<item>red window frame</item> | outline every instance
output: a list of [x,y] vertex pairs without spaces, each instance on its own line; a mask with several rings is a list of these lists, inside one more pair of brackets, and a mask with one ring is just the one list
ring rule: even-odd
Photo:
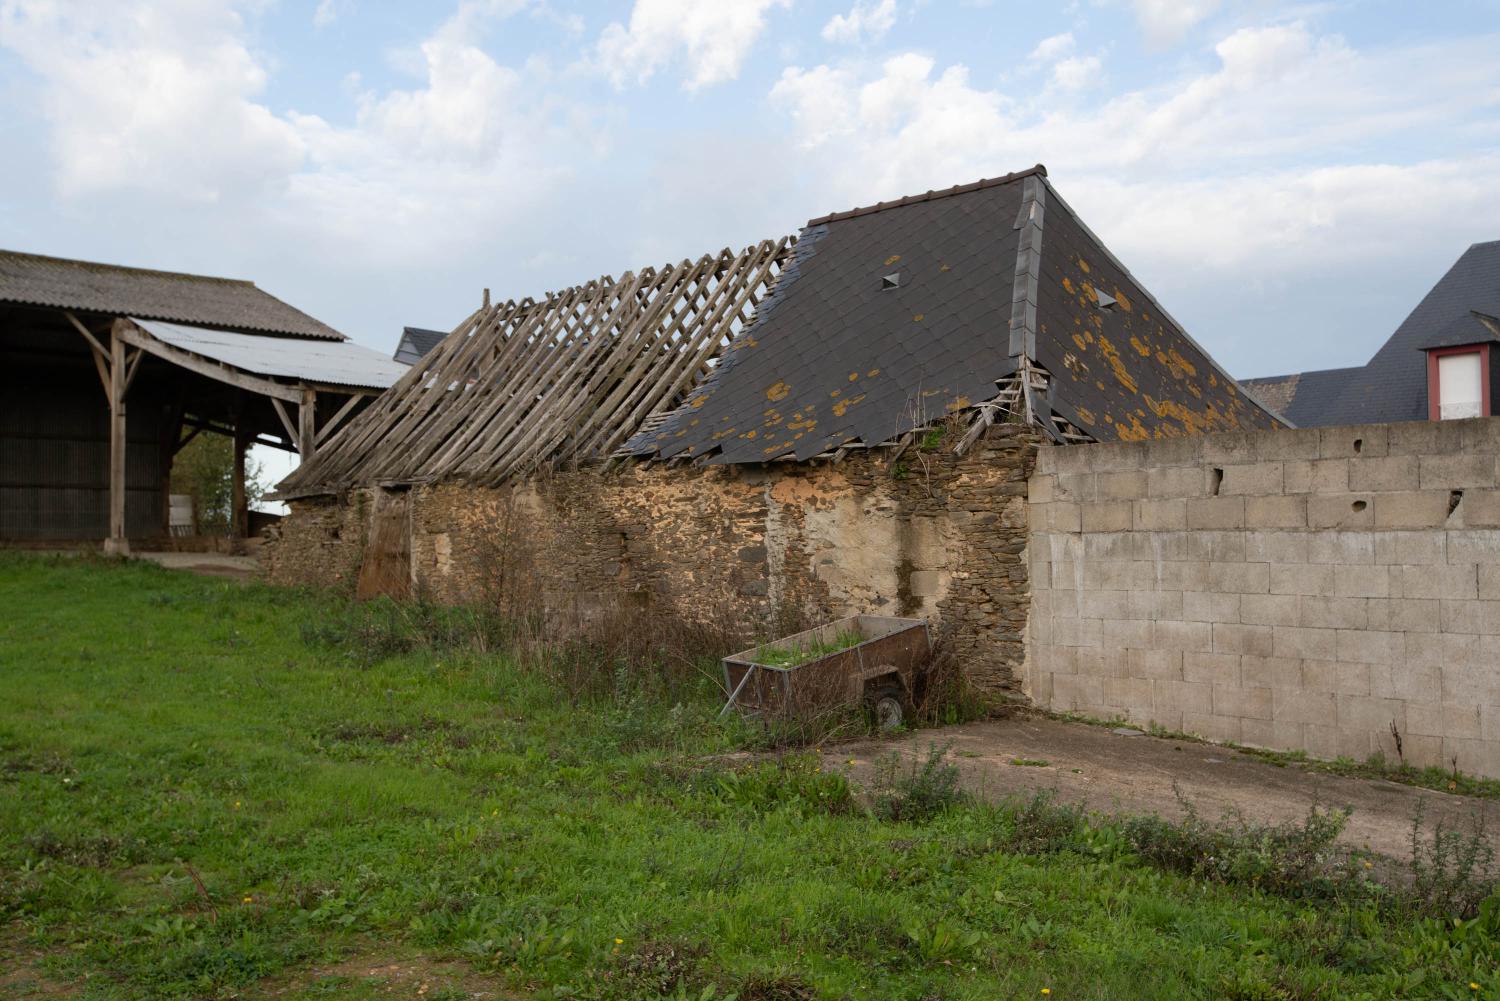
[[1478,354],[1480,358],[1481,388],[1481,416],[1492,417],[1490,369],[1490,343],[1480,343],[1427,350],[1427,361],[1429,412],[1429,420],[1440,421],[1441,402],[1438,358],[1445,356],[1468,354]]

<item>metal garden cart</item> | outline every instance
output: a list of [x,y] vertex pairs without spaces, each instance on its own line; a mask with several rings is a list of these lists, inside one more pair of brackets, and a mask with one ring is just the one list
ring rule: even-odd
[[[873,712],[881,729],[893,729],[901,724],[912,701],[919,669],[931,656],[931,638],[928,620],[856,614],[723,658],[724,689],[731,694],[720,716],[734,709],[766,715],[796,715],[844,704],[863,703]],[[796,654],[805,652],[807,660],[795,661]]]

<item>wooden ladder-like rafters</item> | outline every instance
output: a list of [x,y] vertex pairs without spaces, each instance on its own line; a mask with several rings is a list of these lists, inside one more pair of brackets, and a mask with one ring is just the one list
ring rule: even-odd
[[750,319],[790,258],[793,237],[671,265],[589,282],[535,300],[509,301],[477,310],[376,402],[322,445],[315,459],[299,468],[281,487],[282,496],[335,492],[357,485],[421,483],[450,478],[490,486],[549,463],[603,461],[642,426],[681,404]]

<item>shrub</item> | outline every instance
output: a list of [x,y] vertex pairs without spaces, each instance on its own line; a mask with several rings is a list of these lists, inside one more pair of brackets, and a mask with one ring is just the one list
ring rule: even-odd
[[1201,819],[1195,808],[1178,794],[1185,816],[1177,822],[1154,816],[1129,819],[1123,827],[1128,841],[1142,858],[1163,868],[1214,882],[1249,884],[1288,896],[1337,896],[1339,877],[1349,875],[1348,857],[1334,847],[1350,816],[1349,809],[1329,810],[1313,806],[1304,821],[1270,825],[1252,823],[1237,811],[1230,810],[1217,825]]
[[[1494,900],[1498,888],[1494,870],[1495,851],[1485,832],[1482,814],[1476,813],[1473,830],[1467,833],[1445,828],[1440,820],[1427,841],[1423,840],[1424,808],[1422,801],[1418,801],[1411,832],[1410,887],[1407,896],[1412,907],[1419,912],[1461,919],[1473,919],[1487,899]],[[1500,921],[1500,904],[1494,911]]]
[[900,756],[893,751],[878,761],[872,791],[872,808],[876,816],[884,820],[922,823],[946,811],[969,801],[969,796],[961,790],[959,768],[945,760],[952,745],[939,746],[930,744],[926,759],[912,761],[909,769],[903,769]]
[[1047,854],[1075,847],[1089,828],[1083,807],[1079,805],[1056,803],[1056,790],[1044,790],[1036,793],[1020,804],[1008,803],[1002,811],[1010,825],[1005,837],[1005,846],[1013,851],[1029,854]]

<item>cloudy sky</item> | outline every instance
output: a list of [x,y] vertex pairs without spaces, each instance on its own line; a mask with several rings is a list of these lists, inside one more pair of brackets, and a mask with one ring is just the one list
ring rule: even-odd
[[572,4],[557,0],[453,0],[398,4],[355,0],[0,0],[0,247],[247,278],[373,347],[390,351],[403,324],[449,328],[476,306],[485,285],[501,297],[534,295],[596,276],[792,233],[810,216],[1044,163],[1059,191],[1163,303],[1235,374],[1246,376],[1362,362],[1467,244],[1500,236],[1500,0],[1279,3],[1268,0],[1098,0],[1051,4],[988,0],[650,0]]

